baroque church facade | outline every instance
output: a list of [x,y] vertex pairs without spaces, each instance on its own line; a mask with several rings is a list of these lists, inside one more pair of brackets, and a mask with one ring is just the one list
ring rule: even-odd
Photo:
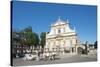
[[78,50],[76,49],[78,44],[80,44],[77,42],[79,42],[75,28],[75,26],[72,30],[70,27],[70,24],[68,20],[66,21],[61,20],[60,18],[60,16],[56,22],[53,23],[55,24],[51,24],[51,28],[49,33],[46,33],[46,43],[45,48],[49,50],[49,51],[53,51],[58,49],[59,47],[59,51],[64,52],[66,50],[68,50],[72,52],[76,52]]

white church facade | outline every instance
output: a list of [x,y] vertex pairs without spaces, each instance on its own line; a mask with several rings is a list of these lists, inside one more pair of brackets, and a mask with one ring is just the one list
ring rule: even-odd
[[53,23],[55,24],[51,24],[51,28],[49,33],[46,33],[46,42],[45,49],[48,49],[50,51],[57,51],[59,48],[59,52],[62,52],[60,53],[67,51],[68,50],[72,52],[76,52],[77,48],[76,50],[78,43],[79,45],[79,42],[75,28],[75,26],[72,30],[70,27],[70,24],[68,20],[64,21],[60,19],[60,16],[56,22]]

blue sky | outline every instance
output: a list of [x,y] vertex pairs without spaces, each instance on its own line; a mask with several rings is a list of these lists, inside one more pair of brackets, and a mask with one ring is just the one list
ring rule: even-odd
[[15,29],[22,29],[29,26],[32,26],[33,31],[38,33],[39,35],[42,32],[49,32],[50,30],[50,25],[55,22],[58,18],[59,15],[63,21],[64,20],[66,21],[68,19],[70,23],[71,28],[75,27],[76,29],[77,34],[78,32],[78,36],[81,42],[90,41],[88,42],[92,43],[97,40],[97,7],[95,6],[84,5],[80,5],[64,4],[56,4],[44,3],[34,2],[36,3],[32,2],[18,1],[13,1],[13,13],[12,18],[13,16],[12,27]]

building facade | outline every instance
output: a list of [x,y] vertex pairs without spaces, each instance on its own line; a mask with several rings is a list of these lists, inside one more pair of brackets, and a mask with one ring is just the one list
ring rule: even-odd
[[56,22],[53,23],[55,24],[51,24],[51,28],[49,33],[46,33],[46,43],[45,48],[49,50],[50,51],[57,51],[57,48],[59,52],[63,53],[68,50],[68,51],[75,52],[76,52],[76,48],[78,44],[78,40],[76,31],[75,30],[75,26],[72,30],[70,27],[70,24],[68,20],[66,21],[61,20],[60,18],[60,16]]

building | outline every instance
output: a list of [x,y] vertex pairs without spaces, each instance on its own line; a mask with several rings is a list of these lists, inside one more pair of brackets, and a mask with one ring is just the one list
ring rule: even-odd
[[75,26],[72,30],[70,27],[70,24],[67,18],[67,21],[64,21],[60,19],[60,16],[56,22],[53,23],[55,24],[51,24],[51,28],[49,33],[46,33],[46,43],[45,50],[48,51],[57,51],[57,50],[61,53],[65,53],[65,51],[75,52],[78,50],[76,49],[79,41],[77,35],[75,28]]

